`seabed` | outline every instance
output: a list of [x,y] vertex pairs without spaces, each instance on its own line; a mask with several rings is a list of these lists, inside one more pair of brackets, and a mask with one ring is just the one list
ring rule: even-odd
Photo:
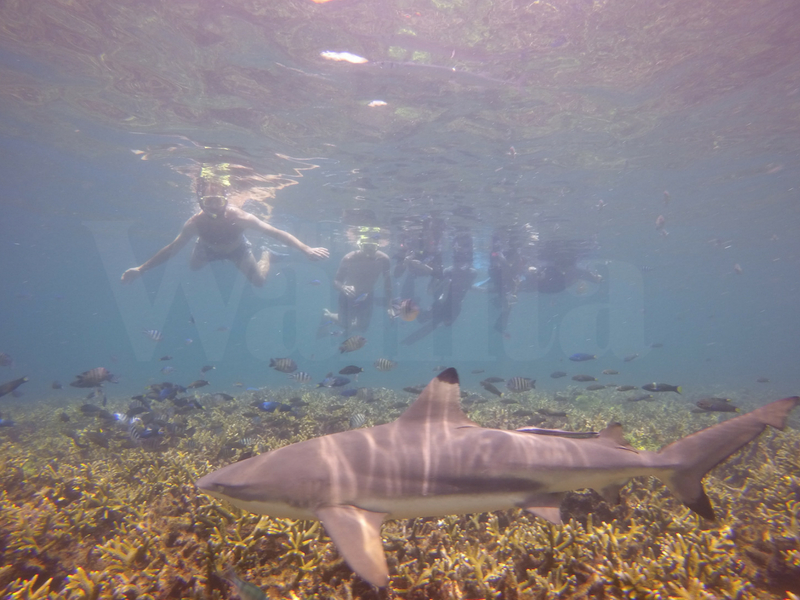
[[[82,401],[46,400],[31,406],[28,400],[12,410],[17,426],[0,430],[0,590],[7,599],[219,599],[236,595],[221,573],[232,566],[242,579],[260,587],[268,599],[408,598],[413,600],[626,598],[639,599],[796,599],[800,597],[800,430],[796,413],[785,432],[769,431],[716,469],[704,481],[719,520],[709,524],[677,502],[658,480],[639,478],[623,489],[621,504],[612,507],[591,491],[571,493],[561,510],[565,525],[556,526],[518,510],[387,522],[382,533],[391,573],[391,585],[378,591],[352,573],[317,522],[276,519],[245,513],[197,492],[193,482],[203,474],[246,456],[313,437],[347,429],[353,413],[365,414],[368,427],[396,419],[413,398],[407,393],[377,388],[347,399],[326,392],[285,390],[239,393],[234,400],[211,394],[197,396],[202,408],[184,414],[165,403],[154,408],[174,426],[155,444],[134,443],[124,426],[80,413]],[[655,449],[731,415],[691,414],[688,403],[665,400],[627,405],[607,391],[590,394],[574,390],[564,403],[535,391],[505,399],[466,398],[469,417],[486,427],[513,428],[530,425],[595,431],[614,419],[623,423],[627,439],[637,448]],[[269,399],[300,397],[298,412],[258,413],[250,404],[268,393]],[[127,411],[128,399],[109,399],[108,411]],[[567,418],[538,416],[541,408],[568,412]]]

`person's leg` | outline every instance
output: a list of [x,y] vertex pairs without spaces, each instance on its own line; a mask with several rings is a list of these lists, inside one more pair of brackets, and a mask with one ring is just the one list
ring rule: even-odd
[[355,308],[352,312],[353,314],[351,318],[355,321],[355,327],[357,331],[364,332],[369,328],[375,300],[373,295],[370,292],[365,299],[355,307]]
[[266,278],[266,273],[269,269],[269,255],[265,252],[267,258],[266,267],[266,272],[262,273],[262,266],[261,261],[256,261],[252,252],[248,249],[237,259],[232,259],[237,268],[246,276],[253,286],[260,287],[264,285]]

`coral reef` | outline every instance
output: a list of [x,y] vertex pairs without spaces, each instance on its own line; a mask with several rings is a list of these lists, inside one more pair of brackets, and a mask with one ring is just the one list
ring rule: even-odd
[[[716,469],[706,479],[707,492],[720,517],[717,523],[707,523],[682,506],[656,479],[640,478],[624,488],[620,505],[610,507],[591,491],[572,493],[561,508],[565,524],[559,527],[518,511],[388,522],[382,529],[392,576],[390,587],[378,591],[356,577],[339,556],[319,523],[276,519],[245,513],[198,493],[192,482],[212,469],[268,449],[347,428],[351,414],[364,414],[369,426],[395,419],[413,398],[402,392],[377,388],[348,399],[317,390],[300,393],[287,389],[228,397],[220,394],[197,396],[202,409],[168,416],[181,426],[157,445],[136,444],[117,426],[71,408],[67,424],[45,403],[17,413],[18,427],[0,433],[0,586],[4,599],[123,600],[169,598],[222,599],[235,593],[221,573],[231,566],[245,580],[262,588],[268,598],[358,598],[459,599],[634,598],[638,599],[793,598],[800,596],[800,438],[796,418],[785,432],[770,432]],[[555,400],[533,390],[510,400],[470,395],[464,401],[471,418],[486,426],[513,428],[533,423],[552,427],[596,430],[611,420],[623,422],[628,439],[636,446],[654,450],[723,416],[690,414],[685,406],[665,401],[629,404],[615,400],[610,391],[592,395],[574,389],[572,395]],[[250,404],[267,396],[297,407],[291,412],[258,413]],[[108,400],[124,410],[124,400]]]

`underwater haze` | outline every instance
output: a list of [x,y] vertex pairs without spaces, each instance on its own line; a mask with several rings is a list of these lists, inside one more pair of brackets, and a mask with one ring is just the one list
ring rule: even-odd
[[[468,416],[485,427],[600,431],[610,421],[621,421],[634,446],[651,450],[731,416],[798,392],[800,344],[800,5],[793,0],[666,1],[616,0],[244,0],[208,1],[38,0],[0,4],[0,315],[0,480],[0,591],[8,598],[167,598],[288,597],[521,598],[590,597],[797,598],[800,594],[799,420],[740,454],[706,485],[721,522],[711,525],[692,515],[653,479],[636,480],[616,507],[580,495],[555,526],[517,512],[397,522],[385,536],[392,580],[389,589],[371,588],[343,563],[321,528],[308,521],[264,520],[198,493],[192,482],[223,465],[305,439],[393,421],[437,372],[456,367]],[[171,259],[121,280],[171,242],[192,218],[186,242]],[[253,284],[235,264],[251,254],[254,262],[270,256],[264,285]],[[279,230],[271,235],[235,224],[249,214]],[[214,196],[227,202],[220,215],[199,204]],[[677,568],[677,556],[691,554],[695,563]],[[681,391],[647,391],[651,382]]]

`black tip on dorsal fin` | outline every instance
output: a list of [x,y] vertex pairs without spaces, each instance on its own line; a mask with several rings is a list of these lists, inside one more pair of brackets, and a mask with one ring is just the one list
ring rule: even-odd
[[444,383],[453,384],[459,384],[459,378],[456,369],[451,367],[441,372],[437,377],[438,380]]

